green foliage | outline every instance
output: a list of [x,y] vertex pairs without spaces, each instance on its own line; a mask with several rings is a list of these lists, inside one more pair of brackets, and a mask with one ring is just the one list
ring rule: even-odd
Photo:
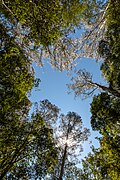
[[94,96],[91,106],[91,112],[92,114],[91,119],[91,123],[93,130],[97,130],[101,132],[103,130],[105,130],[106,126],[111,126],[111,124],[118,123],[120,120],[120,111],[119,113],[120,105],[120,100],[116,98],[112,97],[106,93],[102,93],[96,96]]
[[[71,51],[71,39],[68,37],[70,32],[74,32],[75,28],[79,26],[86,19],[87,25],[92,25],[97,22],[100,16],[100,10],[104,5],[104,1],[98,1],[60,0],[28,0],[24,1],[20,0],[1,0],[1,19],[0,30],[1,28],[0,41],[1,46],[0,55],[0,108],[1,112],[0,117],[0,179],[39,179],[46,178],[47,175],[53,179],[57,178],[93,180],[116,180],[120,179],[120,156],[119,158],[120,150],[120,126],[119,128],[120,116],[119,110],[120,108],[120,63],[119,59],[120,55],[120,18],[119,13],[120,5],[118,0],[113,1],[109,1],[105,16],[106,30],[105,39],[100,40],[98,50],[100,55],[104,60],[101,69],[108,83],[107,87],[103,86],[92,81],[92,77],[88,72],[82,71],[78,71],[78,78],[72,80],[76,83],[71,86],[78,96],[80,94],[91,95],[98,87],[106,92],[94,97],[91,106],[91,114],[92,112],[91,122],[93,130],[98,130],[102,136],[99,140],[100,144],[100,149],[93,149],[93,153],[91,153],[83,161],[83,170],[76,167],[78,160],[77,158],[82,150],[81,142],[87,140],[89,135],[89,130],[85,128],[82,131],[82,122],[80,116],[73,112],[69,112],[66,116],[62,114],[58,119],[59,108],[51,103],[47,100],[41,101],[40,105],[32,115],[31,118],[27,116],[31,103],[28,98],[28,94],[33,86],[38,87],[39,80],[34,78],[34,72],[31,65],[29,51],[30,47],[34,53],[40,47],[49,51],[51,56],[54,55],[54,51],[57,51],[57,58],[60,54],[59,47],[66,58],[66,49]],[[60,125],[57,131],[55,126],[59,118]],[[53,49],[53,54],[51,55],[51,48],[55,43],[59,43]],[[24,53],[28,50],[28,54]]]
[[0,77],[1,81],[0,82],[1,102],[1,106],[2,110],[1,113],[3,114],[9,112],[15,111],[16,110],[20,110],[25,104],[26,106],[26,107],[30,105],[30,102],[28,98],[26,93],[31,90],[32,87],[34,82],[33,70],[29,62],[26,58],[23,53],[16,45],[13,41],[12,36],[10,39],[9,34],[8,36],[1,25],[1,33],[0,37],[1,41],[0,62]]
[[108,128],[106,132],[103,132],[103,137],[99,139],[100,143],[100,148],[98,149],[93,148],[92,150],[93,150],[83,161],[82,176],[84,180],[88,179],[92,180],[96,180],[98,179],[102,180],[106,179],[112,180],[116,180],[120,179],[120,159],[119,154],[120,152],[119,139],[120,141],[119,136],[118,134],[120,133],[119,128],[115,126],[111,126],[112,131]]
[[3,7],[3,11],[2,11],[6,16],[9,19],[13,22],[17,22],[15,20],[19,21],[22,26],[29,29],[30,28],[28,35],[29,38],[38,44],[42,44],[43,46],[47,46],[51,44],[57,40],[58,38],[64,34],[66,30],[68,31],[75,26],[76,26],[80,23],[81,17],[81,12],[85,9],[84,5],[77,0],[68,2],[70,1],[52,0],[47,0],[43,1],[41,0],[37,1],[33,0],[29,1],[16,0],[12,1],[5,0],[2,7]]
[[89,153],[87,157],[86,156],[84,160],[82,160],[83,169],[82,167],[81,179],[85,180],[89,179],[90,180],[98,180],[98,179],[102,180],[107,179],[105,180],[109,179],[110,179],[110,178],[107,173],[106,168],[104,162],[105,164],[105,158],[102,153],[100,154],[99,150],[96,149],[96,151],[94,148],[93,153]]
[[17,179],[22,178],[28,179],[35,178],[40,177],[38,178],[45,177],[46,173],[52,171],[55,164],[56,163],[57,153],[56,149],[54,147],[55,145],[53,139],[53,134],[52,129],[49,128],[41,117],[40,114],[33,114],[32,117],[31,121],[29,122],[25,120],[18,121],[18,123],[14,124],[14,119],[12,119],[13,124],[11,122],[5,127],[1,129],[0,133],[1,139],[3,137],[0,148],[1,154],[0,162],[1,164],[1,179],[5,176],[9,178],[10,177]]
[[[103,162],[108,174],[111,178],[111,179],[116,180],[120,178],[120,156],[119,158],[120,151],[120,147],[119,143],[120,139],[118,134],[115,133],[120,133],[120,131],[116,129],[115,125],[113,128],[112,126],[112,132],[113,133],[109,132],[109,135],[105,133],[104,134],[103,138],[100,143],[101,147],[100,149],[100,153],[104,155],[104,157],[105,161]],[[101,163],[100,164],[101,166]]]
[[110,1],[109,3],[109,7],[107,11],[107,15],[106,20],[107,29],[105,37],[105,40],[101,40],[99,44],[99,51],[100,55],[104,58],[104,61],[101,67],[101,69],[103,73],[103,75],[111,86],[117,89],[120,89],[120,32],[120,15],[119,13],[120,5],[118,0],[114,0],[116,1]]
[[88,26],[99,20],[99,18],[103,12],[103,10],[101,14],[101,9],[105,9],[104,5],[104,1],[78,0],[64,0],[66,1],[60,0],[28,0],[23,2],[22,0],[15,0],[11,1],[7,0],[1,0],[1,19],[2,24],[8,28],[10,33],[15,37],[18,44],[24,50],[27,55],[31,60],[36,62],[40,65],[43,65],[43,61],[47,58],[49,59],[52,66],[60,70],[67,69],[67,70],[72,68],[74,64],[73,63],[78,57],[79,52],[81,55],[81,47],[88,43],[85,38],[82,42],[79,38],[75,39],[70,35],[73,34],[78,30],[83,29],[88,30]]
[[[116,180],[120,179],[120,156],[119,158],[120,152],[120,115],[119,111],[120,107],[120,102],[119,95],[117,96],[112,92],[110,96],[108,93],[102,93],[94,97],[91,106],[91,112],[92,114],[91,119],[91,123],[93,130],[97,130],[102,134],[101,138],[98,138],[101,146],[97,149],[93,148],[93,152],[88,155],[83,162],[83,167],[82,174],[85,180],[88,179],[92,179],[96,180],[98,179],[102,180],[106,179],[112,180]],[[106,35],[104,39],[99,42],[99,52],[102,58],[103,58],[103,62],[101,68],[103,75],[107,81],[111,90],[117,90],[118,93],[120,93],[120,63],[119,59],[120,55],[120,20],[119,11],[120,5],[118,0],[113,1],[109,0],[109,5],[107,10],[106,23],[107,27],[106,28]]]
[[45,176],[49,172],[53,170],[54,165],[56,162],[57,153],[54,142],[52,128],[48,127],[44,120],[40,114],[34,113],[31,118],[27,117],[31,103],[28,98],[28,94],[34,85],[36,86],[39,82],[39,80],[35,80],[34,76],[34,72],[30,62],[24,54],[24,52],[19,48],[15,42],[13,37],[8,33],[5,27],[1,25],[0,44],[1,42],[0,59],[0,111],[1,109],[0,118],[0,179],[21,179],[27,179],[39,177],[40,178]]

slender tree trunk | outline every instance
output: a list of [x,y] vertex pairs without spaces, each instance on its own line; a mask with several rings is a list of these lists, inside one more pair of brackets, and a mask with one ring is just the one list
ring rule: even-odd
[[112,88],[113,87],[109,87],[103,86],[97,83],[94,83],[97,87],[107,92],[108,92],[117,97],[120,98],[120,94],[117,90]]
[[62,179],[64,172],[64,167],[66,158],[67,150],[67,142],[65,145],[64,152],[62,160],[62,163],[60,173],[59,180],[63,180]]
[[88,81],[90,84],[100,89],[102,89],[102,90],[107,92],[119,98],[120,98],[120,92],[117,90],[111,87],[107,87],[91,81]]

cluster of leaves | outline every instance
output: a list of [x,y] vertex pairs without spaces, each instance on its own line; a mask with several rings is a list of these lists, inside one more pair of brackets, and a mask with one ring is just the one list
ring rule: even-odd
[[41,118],[40,114],[33,114],[32,117],[31,122],[23,120],[22,123],[20,119],[19,118],[17,123],[16,121],[16,117],[12,118],[12,122],[3,127],[2,125],[1,130],[0,136],[1,142],[0,150],[1,152],[0,164],[1,162],[1,170],[0,168],[1,174],[1,179],[4,179],[4,177],[9,178],[18,179],[22,178],[29,179],[40,177],[38,178],[44,177],[48,172],[52,170],[57,161],[56,156],[57,158],[57,152],[55,148],[54,147],[55,145],[53,139],[53,134],[52,129],[46,125],[44,120]]
[[2,99],[1,106],[2,112],[5,113],[14,111],[18,109],[19,110],[25,105],[26,107],[30,105],[30,103],[26,95],[27,92],[33,87],[34,81],[34,72],[32,68],[31,67],[30,63],[26,57],[24,55],[20,49],[16,45],[14,42],[12,36],[11,39],[7,33],[6,35],[6,30],[1,24],[1,30],[0,39],[1,43],[0,60],[0,71],[1,69],[0,78],[0,92],[1,101]]
[[109,83],[109,86],[111,86],[119,91],[120,91],[120,32],[120,15],[118,9],[120,8],[119,1],[116,0],[116,1],[110,3],[110,6],[107,13],[108,13],[108,18],[106,19],[107,23],[107,30],[105,40],[103,40],[102,46],[99,46],[101,50],[100,53],[100,55],[104,58],[104,62],[101,67],[101,69],[103,73],[104,76]]
[[85,9],[85,6],[84,6],[77,0],[69,2],[70,1],[54,0],[51,1],[47,0],[44,1],[40,0],[36,0],[26,1],[24,2],[20,0],[15,0],[11,2],[7,0],[4,0],[2,4],[3,8],[3,12],[9,19],[13,21],[13,18],[20,22],[23,27],[30,28],[28,35],[31,40],[33,39],[37,44],[42,44],[43,46],[47,46],[51,44],[55,41],[61,36],[63,35],[65,29],[66,32],[66,28],[69,30],[74,27],[74,26],[79,24],[80,20],[80,16],[81,12]]

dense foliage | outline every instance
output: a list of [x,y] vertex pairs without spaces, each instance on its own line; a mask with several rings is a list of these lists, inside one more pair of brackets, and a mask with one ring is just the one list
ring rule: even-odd
[[53,148],[55,144],[53,138],[53,133],[50,127],[49,128],[43,119],[40,114],[33,114],[31,118],[27,116],[31,103],[28,97],[29,92],[34,85],[36,85],[36,81],[34,77],[34,72],[30,62],[25,56],[23,52],[17,45],[14,41],[14,38],[8,34],[6,29],[1,24],[1,29],[0,40],[1,44],[0,57],[0,108],[1,111],[0,116],[0,179],[4,179],[8,178],[17,179],[22,178],[29,179],[33,177],[44,177],[48,171],[51,171],[52,167],[55,163],[57,155],[57,152],[55,148]]
[[[119,12],[120,6],[119,0],[99,1],[83,0],[44,0],[28,0],[24,1],[20,0],[1,0],[0,9],[1,9],[0,18],[0,179],[42,179],[60,180],[64,179],[69,180],[77,179],[84,180],[120,180],[120,85],[120,16]],[[49,57],[53,66],[61,70],[65,68],[69,69],[76,58],[80,57],[81,55],[89,57],[98,57],[102,59],[101,70],[103,77],[107,83],[106,86],[93,81],[91,74],[85,70],[77,70],[77,76],[72,78],[72,82],[69,86],[75,93],[76,97],[83,95],[84,98],[91,96],[97,88],[103,91],[93,97],[90,110],[91,112],[91,123],[92,129],[99,132],[101,136],[98,140],[101,146],[97,149],[92,146],[92,152],[82,160],[82,168],[78,168],[80,157],[82,150],[82,143],[88,139],[89,131],[87,128],[83,128],[81,117],[74,112],[70,112],[66,115],[60,113],[60,109],[48,100],[44,100],[36,104],[33,112],[29,116],[29,111],[32,104],[29,99],[30,92],[33,87],[38,85],[39,80],[35,78],[34,70],[32,66],[33,59],[41,61],[42,57]],[[76,29],[82,28],[84,32],[81,38],[73,38],[71,33],[75,33]]]
[[10,33],[12,33],[19,46],[23,49],[26,55],[33,61],[35,61],[41,65],[43,64],[45,58],[49,59],[52,66],[60,70],[69,69],[73,66],[73,62],[78,58],[78,54],[81,52],[80,49],[83,43],[76,39],[72,38],[71,33],[75,33],[77,29],[81,29],[86,31],[88,25],[98,21],[97,15],[102,7],[104,10],[105,6],[104,0],[100,1],[82,0],[81,1],[77,0],[65,1],[61,0],[51,0],[53,1],[45,0],[46,1],[38,0],[26,0],[28,1],[14,0],[15,1],[2,0],[0,6],[1,10],[1,14],[0,21],[8,28]]
[[100,143],[100,148],[97,149],[93,148],[93,150],[83,162],[83,170],[82,174],[84,179],[95,179],[93,180],[101,179],[101,180],[105,179],[116,180],[120,179],[120,112],[119,114],[120,106],[120,77],[120,35],[119,30],[120,32],[120,18],[118,9],[120,8],[119,1],[110,1],[106,19],[107,25],[107,29],[105,37],[99,44],[99,52],[104,61],[101,66],[101,68],[104,78],[107,80],[109,88],[113,91],[110,92],[118,92],[116,95],[115,93],[103,92],[94,97],[91,106],[91,112],[92,114],[91,119],[91,123],[93,130],[98,130],[102,136],[98,138]]
[[42,44],[43,46],[47,46],[56,41],[59,37],[63,35],[64,31],[65,29],[65,31],[70,29],[73,28],[79,24],[81,16],[80,17],[81,12],[85,9],[85,6],[77,0],[73,1],[52,0],[53,1],[45,0],[46,1],[38,0],[25,1],[17,0],[11,1],[5,0],[3,1],[2,2],[2,11],[7,18],[14,23],[19,23],[16,21],[19,21],[23,27],[28,28],[30,28],[30,31],[28,33],[28,37],[32,40],[33,40],[38,44]]

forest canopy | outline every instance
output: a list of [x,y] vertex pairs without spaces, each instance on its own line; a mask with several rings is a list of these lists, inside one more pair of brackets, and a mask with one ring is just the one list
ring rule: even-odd
[[[39,179],[60,180],[64,179],[69,180],[77,179],[84,180],[120,180],[120,85],[120,12],[119,14],[120,5],[119,0],[100,1],[96,0],[50,0],[28,0],[24,1],[18,0],[1,0],[0,10],[0,179]],[[92,146],[91,151],[82,161],[82,167],[77,166],[80,162],[80,156],[83,149],[83,143],[88,140],[90,134],[90,130],[84,126],[81,116],[75,112],[71,111],[66,114],[61,113],[60,108],[46,99],[35,103],[33,112],[29,113],[32,103],[29,98],[32,88],[39,86],[40,80],[35,77],[35,70],[33,67],[33,62],[38,62],[36,63],[43,67],[43,59],[50,62],[52,66],[61,71],[64,69],[74,71],[75,61],[83,57],[96,59],[98,63],[101,59],[102,61],[100,68],[103,78],[106,82],[106,85],[93,81],[92,75],[85,69],[75,69],[76,76],[73,76],[71,82],[68,86],[70,91],[73,91],[76,97],[88,98],[92,95],[92,101],[90,107],[91,116],[90,121],[92,129],[100,133],[100,137],[97,137],[100,145],[98,148]],[[80,38],[75,34],[80,31]],[[99,89],[99,93],[95,92]]]

